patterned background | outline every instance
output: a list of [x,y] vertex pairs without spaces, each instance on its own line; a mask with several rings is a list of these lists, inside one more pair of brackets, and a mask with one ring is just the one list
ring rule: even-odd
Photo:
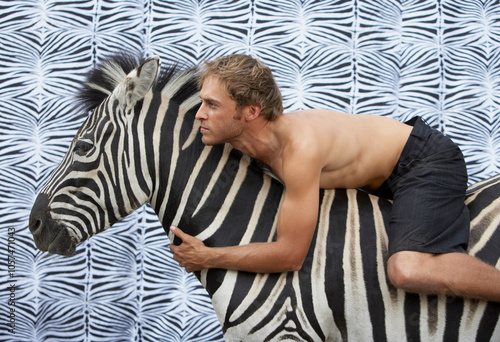
[[[118,1],[93,0],[55,1],[0,1],[0,244],[0,341],[220,341],[223,337],[209,300],[197,280],[176,265],[168,248],[169,242],[151,209],[146,205],[106,232],[80,245],[74,257],[49,256],[36,250],[27,226],[28,215],[37,192],[60,160],[82,120],[72,109],[72,97],[88,70],[106,55],[119,49],[195,64],[226,53],[243,52],[259,57],[272,68],[283,91],[285,107],[288,111],[309,108],[328,108],[348,112],[390,116],[402,120],[419,115],[451,137],[461,146],[468,164],[471,184],[500,171],[500,2],[496,0],[354,0],[304,1],[276,0],[176,1],[142,0]],[[9,313],[15,308],[15,335],[8,331]],[[8,265],[9,255],[15,257],[15,264]]]

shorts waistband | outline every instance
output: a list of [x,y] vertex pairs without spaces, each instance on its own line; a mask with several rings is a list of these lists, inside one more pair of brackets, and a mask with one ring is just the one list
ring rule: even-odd
[[421,117],[417,116],[403,123],[413,127],[407,142],[404,147],[397,164],[396,165],[391,174],[381,186],[377,189],[371,192],[373,194],[377,196],[393,200],[393,191],[389,183],[394,179],[398,178],[398,170],[400,163],[408,158],[412,152],[413,145],[410,141],[413,137],[422,141],[426,141],[433,133],[434,131]]
[[413,127],[412,131],[410,135],[424,140],[428,138],[433,132],[433,128],[429,129],[430,127],[421,117],[417,116],[404,123]]

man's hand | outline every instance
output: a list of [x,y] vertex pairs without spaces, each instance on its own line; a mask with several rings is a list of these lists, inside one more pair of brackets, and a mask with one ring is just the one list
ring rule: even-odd
[[185,268],[187,272],[199,271],[209,267],[206,263],[205,253],[208,249],[201,240],[185,233],[180,229],[172,225],[170,228],[174,235],[180,238],[183,242],[178,246],[171,244],[170,248],[174,255],[174,259],[178,262],[180,266]]

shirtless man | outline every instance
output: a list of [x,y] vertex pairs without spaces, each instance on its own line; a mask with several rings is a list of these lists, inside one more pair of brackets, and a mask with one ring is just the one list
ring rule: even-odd
[[418,118],[408,125],[386,117],[347,114],[325,110],[310,110],[281,115],[283,111],[281,95],[270,70],[257,60],[245,55],[230,55],[207,63],[200,80],[202,104],[195,117],[201,122],[202,141],[207,145],[227,143],[246,154],[266,164],[285,185],[284,197],[279,210],[276,241],[220,248],[210,248],[175,226],[170,228],[183,242],[178,246],[170,245],[176,261],[189,272],[210,268],[221,268],[264,273],[296,271],[300,269],[308,251],[318,218],[319,188],[362,188],[384,197],[394,199],[392,218],[388,228],[390,256],[387,267],[389,279],[398,288],[417,293],[440,293],[496,301],[500,301],[500,270],[464,253],[468,243],[469,217],[464,201],[467,184],[467,173],[461,152],[450,140]]

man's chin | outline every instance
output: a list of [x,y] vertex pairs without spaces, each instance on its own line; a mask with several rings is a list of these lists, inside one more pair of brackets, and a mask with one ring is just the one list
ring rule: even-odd
[[215,143],[209,139],[207,139],[204,135],[201,140],[206,146],[212,146],[216,144],[217,143]]

